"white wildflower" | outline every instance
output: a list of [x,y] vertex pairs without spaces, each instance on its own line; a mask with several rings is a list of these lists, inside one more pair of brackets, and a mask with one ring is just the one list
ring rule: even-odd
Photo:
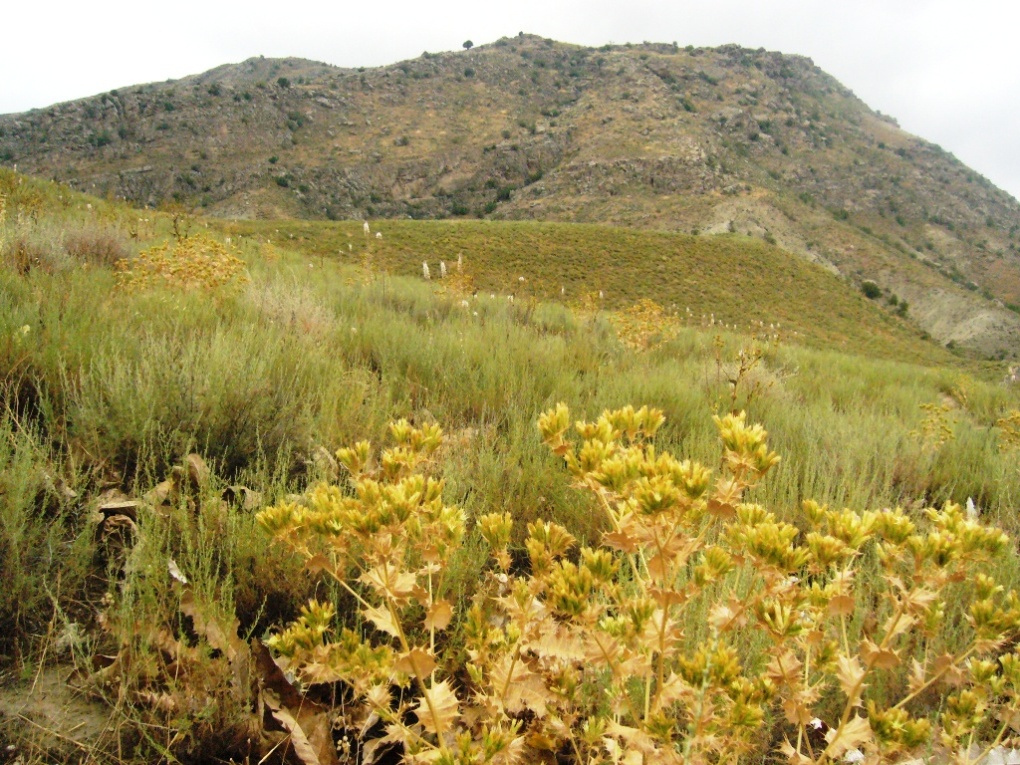
[[430,271],[427,262],[423,262],[422,265],[424,279],[430,280]]

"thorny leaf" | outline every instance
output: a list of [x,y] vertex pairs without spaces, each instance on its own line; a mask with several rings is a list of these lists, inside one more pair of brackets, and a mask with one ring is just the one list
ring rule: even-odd
[[895,637],[906,632],[916,623],[917,619],[910,614],[893,614],[887,618],[882,627],[886,640],[890,640]]
[[290,737],[290,744],[295,754],[304,765],[339,765],[331,733],[331,724],[327,715],[324,711],[308,713],[305,706],[295,712],[301,717],[300,721],[280,700],[278,696],[267,688],[262,694],[262,700],[272,716],[285,728]]
[[789,741],[788,739],[784,738],[784,742],[780,747],[781,752],[787,757],[791,765],[813,765],[814,761],[796,750]]
[[429,609],[424,622],[425,629],[430,630],[445,630],[451,622],[453,614],[453,608],[451,603],[443,598],[434,602]]
[[413,573],[405,571],[400,571],[393,566],[376,566],[362,575],[359,579],[362,583],[369,584],[381,595],[389,595],[398,599],[404,598],[412,594],[417,584],[417,579]]
[[639,538],[625,530],[604,533],[603,540],[607,546],[628,554],[636,552],[640,549]]
[[436,667],[437,663],[434,656],[428,652],[419,648],[414,648],[408,652],[401,654],[393,666],[395,670],[420,679],[428,678]]
[[932,670],[934,675],[941,675],[941,681],[948,685],[956,687],[962,686],[966,681],[966,674],[961,668],[957,666],[955,658],[952,654],[946,653],[936,658],[933,664]]
[[305,563],[305,568],[313,575],[323,571],[334,573],[336,569],[331,561],[324,554],[316,554],[308,559]]
[[899,652],[887,649],[882,649],[869,638],[864,638],[861,642],[860,654],[868,668],[875,668],[884,670],[893,669],[900,664]]
[[413,710],[423,727],[429,732],[437,735],[448,730],[460,715],[459,710],[459,702],[448,681],[443,681],[438,683],[434,683],[428,691],[431,702],[431,706],[424,697],[419,697],[417,705]]
[[802,664],[792,650],[786,650],[781,654],[772,657],[767,668],[767,676],[778,685],[786,685],[795,686],[799,683]]
[[815,716],[810,707],[806,706],[796,694],[794,697],[784,700],[782,704],[786,720],[793,725],[807,725]]
[[840,655],[837,659],[837,678],[850,706],[858,706],[861,702],[861,695],[866,686],[863,682],[865,672],[856,656],[850,656]]
[[515,714],[522,712],[526,708],[532,710],[539,718],[546,717],[548,704],[555,699],[554,694],[548,690],[541,676],[533,672],[520,660],[515,660],[511,655],[504,655],[491,670],[490,679],[497,699],[508,713]]
[[833,597],[829,602],[827,608],[828,613],[834,616],[849,615],[853,615],[856,605],[856,600],[850,595],[843,594]]
[[838,760],[849,749],[857,748],[861,744],[872,740],[872,732],[867,719],[856,715],[839,728],[831,729],[825,735],[828,744],[825,753],[834,760]]
[[399,627],[393,619],[389,612],[381,608],[369,606],[363,609],[362,612],[365,617],[370,620],[375,627],[395,637],[399,637],[400,633]]
[[582,661],[585,657],[585,645],[583,640],[573,631],[561,624],[544,630],[536,638],[528,643],[528,647],[540,655],[548,656],[571,661]]

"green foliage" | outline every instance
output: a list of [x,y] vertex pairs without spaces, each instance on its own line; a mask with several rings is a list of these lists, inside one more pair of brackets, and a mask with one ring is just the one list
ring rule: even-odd
[[[47,632],[49,621],[64,616],[64,609],[76,616],[75,602],[89,574],[92,555],[84,527],[82,510],[75,491],[80,477],[60,463],[61,455],[51,453],[40,434],[19,426],[18,418],[9,409],[0,419],[0,580],[4,583],[0,591],[0,654],[20,653],[31,636]],[[18,343],[27,344],[29,332],[19,332]]]
[[[12,447],[1,497],[22,550],[12,580],[31,609],[10,617],[15,652],[47,632],[51,622],[75,619],[74,603],[117,619],[111,639],[137,668],[162,667],[151,676],[114,675],[141,693],[120,701],[140,730],[160,724],[178,744],[211,729],[203,720],[230,721],[256,701],[215,685],[240,670],[181,609],[185,593],[160,573],[172,557],[193,582],[195,603],[223,630],[261,630],[293,620],[312,594],[352,630],[353,596],[297,573],[300,563],[254,533],[251,513],[222,503],[223,479],[264,492],[270,505],[306,492],[321,478],[351,491],[345,472],[328,455],[339,444],[378,439],[393,416],[408,415],[423,433],[438,419],[450,433],[424,464],[443,485],[443,507],[461,506],[467,519],[508,515],[513,522],[492,539],[507,539],[508,579],[527,579],[533,535],[558,526],[579,542],[554,562],[557,578],[545,590],[556,623],[575,624],[578,587],[602,565],[592,558],[586,574],[579,547],[597,548],[614,523],[597,490],[576,491],[564,478],[562,461],[541,444],[532,423],[553,401],[566,400],[581,419],[640,400],[665,412],[665,423],[634,411],[635,430],[655,430],[639,442],[707,466],[720,466],[718,436],[707,414],[745,411],[769,427],[771,444],[785,459],[744,497],[805,534],[807,517],[798,509],[807,496],[840,508],[910,507],[904,514],[925,533],[936,523],[914,509],[974,499],[983,518],[1016,532],[1015,388],[1002,386],[999,367],[920,366],[804,347],[787,323],[754,322],[744,331],[721,330],[717,319],[740,301],[753,313],[753,292],[713,292],[709,274],[726,273],[726,236],[703,251],[700,240],[573,226],[379,223],[385,239],[364,238],[359,224],[247,223],[220,224],[219,248],[245,261],[250,281],[227,289],[183,289],[184,279],[153,278],[145,289],[119,289],[104,238],[132,251],[199,246],[204,225],[186,215],[135,211],[0,171],[4,210],[0,248],[24,241],[39,260],[23,270],[7,260],[0,271],[0,405],[8,413]],[[138,548],[110,612],[84,584],[86,570],[105,587],[88,563],[99,544],[86,517],[103,485],[139,498]],[[444,583],[455,615],[468,613],[472,598],[504,593],[498,563],[486,563],[482,530],[469,519],[459,553],[448,560]],[[173,477],[184,455],[201,451],[220,478],[163,506],[141,499]],[[202,717],[151,718],[153,698],[187,699],[185,682],[160,697],[172,668],[204,673]],[[629,302],[672,278],[666,254],[691,281],[692,309],[720,307],[710,332],[679,305]],[[681,678],[707,639],[710,592],[685,607],[691,629],[670,660]],[[854,565],[857,603],[885,603],[877,548],[866,546]],[[408,253],[450,266],[462,252],[464,271],[431,283],[399,275]],[[964,591],[959,608],[949,608],[933,655],[959,651],[968,641]],[[869,680],[868,698],[886,710],[909,681],[906,658],[895,670]],[[761,668],[767,640],[758,632],[736,632],[731,644],[742,668]],[[818,345],[867,302],[852,294],[846,303],[834,295],[828,310],[844,315],[807,339]],[[453,623],[437,633],[435,647],[457,665],[467,634]],[[887,356],[923,357],[928,347],[891,334],[876,346]],[[996,579],[1007,588],[1020,580],[1015,555],[995,559]],[[585,714],[601,714],[600,678],[581,683]],[[645,268],[640,284],[616,280],[611,265],[618,258]],[[907,706],[912,720],[931,712],[941,690],[933,686]],[[798,733],[769,705],[762,740],[788,729],[792,746]],[[827,685],[816,708],[830,721],[839,717],[837,685]],[[585,310],[551,301],[564,290],[572,303],[585,287],[596,295]],[[600,582],[587,599],[610,612],[620,607]],[[626,412],[608,423],[622,432],[613,449],[630,450]],[[868,626],[863,606],[847,624],[853,645]],[[637,587],[630,565],[621,558],[616,585]],[[781,263],[748,261],[782,284]],[[45,476],[81,495],[56,500]],[[921,405],[947,406],[944,431]],[[810,312],[792,285],[774,294]],[[172,662],[159,628],[174,634]],[[769,281],[734,273],[737,286]],[[131,637],[138,617],[154,631]],[[625,696],[643,710],[643,687]],[[410,604],[400,617],[424,619]],[[451,690],[463,703],[461,675]],[[601,746],[603,733],[578,748]],[[592,257],[596,237],[606,255]]]
[[861,292],[869,299],[873,300],[879,298],[882,293],[881,289],[874,281],[866,280],[861,283]]
[[[516,293],[542,300],[564,300],[574,302],[583,294],[605,292],[604,309],[621,311],[646,299],[683,314],[686,326],[708,326],[711,320],[746,332],[751,324],[781,324],[785,338],[819,348],[837,348],[866,355],[925,363],[944,363],[952,357],[933,343],[920,341],[915,333],[877,306],[867,305],[846,288],[845,283],[820,267],[790,257],[758,240],[721,236],[693,236],[590,225],[506,221],[492,222],[387,221],[384,240],[373,243],[373,260],[380,269],[395,276],[418,276],[423,253],[469,253],[474,282],[481,292]],[[311,255],[345,249],[349,240],[362,245],[356,224],[243,221],[234,228],[252,237],[271,238],[277,229],[297,248]],[[482,215],[498,214],[501,204],[522,195],[514,186],[493,181],[497,197],[482,207]],[[528,279],[523,289],[518,280],[523,274]],[[732,267],[737,258],[742,267]]]

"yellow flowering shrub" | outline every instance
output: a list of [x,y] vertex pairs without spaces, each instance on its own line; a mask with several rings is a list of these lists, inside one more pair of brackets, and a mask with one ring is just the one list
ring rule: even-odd
[[169,241],[145,250],[136,257],[119,261],[116,266],[118,287],[125,289],[140,290],[160,286],[184,289],[200,289],[213,290],[245,283],[248,279],[245,262],[236,256],[231,248],[204,233],[174,241]]

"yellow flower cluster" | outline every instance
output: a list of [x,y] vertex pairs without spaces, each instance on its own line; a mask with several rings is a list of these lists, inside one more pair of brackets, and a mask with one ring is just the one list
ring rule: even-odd
[[189,290],[194,289],[215,290],[232,286],[236,287],[248,281],[245,262],[236,256],[231,248],[207,235],[201,234],[170,242],[166,242],[143,251],[136,258],[120,260],[117,265],[117,280],[119,289],[140,290],[162,287]]

